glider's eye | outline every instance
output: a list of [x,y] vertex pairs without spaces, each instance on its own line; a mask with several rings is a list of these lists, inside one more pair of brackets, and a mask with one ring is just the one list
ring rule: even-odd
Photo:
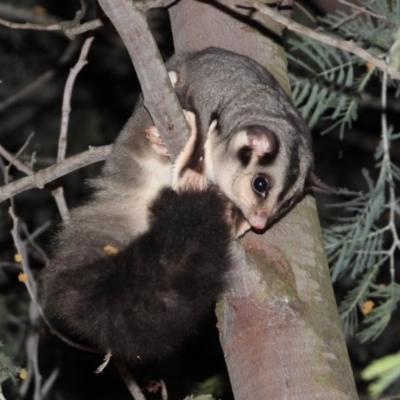
[[253,181],[252,183],[252,187],[255,192],[260,195],[264,197],[265,197],[266,194],[269,188],[269,183],[265,177],[263,176],[256,176]]

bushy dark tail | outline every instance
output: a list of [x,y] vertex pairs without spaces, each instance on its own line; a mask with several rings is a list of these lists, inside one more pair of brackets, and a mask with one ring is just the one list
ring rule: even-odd
[[[45,310],[49,317],[54,319],[63,330],[83,339],[103,351],[110,350],[116,357],[132,361],[138,358],[151,358],[165,355],[180,345],[195,329],[224,287],[225,275],[230,263],[229,244],[232,238],[231,222],[227,216],[227,205],[229,201],[213,186],[204,191],[187,191],[179,194],[170,189],[163,189],[151,207],[150,227],[148,231],[132,240],[125,249],[114,249],[111,254],[100,256],[93,254],[93,260],[83,265],[78,262],[71,256],[67,265],[58,265],[57,253],[52,264],[43,274],[43,286]],[[90,241],[90,236],[81,240]],[[77,255],[76,260],[83,260]]]

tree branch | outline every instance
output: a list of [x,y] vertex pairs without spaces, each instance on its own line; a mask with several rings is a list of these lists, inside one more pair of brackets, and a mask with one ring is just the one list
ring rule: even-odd
[[130,373],[129,368],[127,364],[121,361],[114,360],[114,364],[119,372],[121,377],[126,385],[127,388],[135,400],[146,400],[142,392],[134,378],[132,374]]
[[[65,158],[67,143],[67,136],[70,112],[71,112],[71,99],[73,87],[77,76],[81,70],[87,63],[87,56],[91,45],[94,39],[93,36],[86,39],[82,47],[79,58],[74,67],[70,70],[65,87],[63,96],[61,126],[58,145],[57,162],[62,162]],[[63,187],[61,186],[51,191],[63,221],[65,222],[69,220],[69,211],[65,199]]]
[[28,175],[34,174],[33,173],[33,171],[22,162],[16,158],[17,157],[10,154],[0,143],[0,155],[2,155],[6,160],[10,162],[10,164],[22,172],[23,172]]
[[116,28],[128,51],[133,63],[143,92],[144,104],[150,113],[162,139],[165,143],[172,160],[176,158],[183,147],[189,134],[187,124],[180,105],[173,89],[160,54],[153,37],[149,29],[144,15],[133,1],[119,0],[99,0],[99,3]]
[[64,32],[66,36],[70,38],[88,31],[96,29],[104,25],[101,20],[97,19],[80,24],[79,23],[74,26],[71,26],[71,21],[65,21],[58,23],[47,25],[38,24],[26,22],[27,23],[17,23],[8,21],[0,18],[0,24],[13,29],[29,30],[48,31],[60,31]]
[[9,165],[5,168],[5,174],[4,179],[6,184],[10,183],[9,182],[9,171],[12,165],[16,164],[15,163],[21,168],[22,168],[22,166],[19,161],[17,161],[20,154],[22,154],[25,149],[28,145],[30,141],[34,134],[33,131],[29,136],[28,138],[23,145],[13,157],[10,161]]
[[[261,236],[249,231],[241,241],[233,244],[233,267],[228,276],[229,288],[217,305],[218,328],[235,400],[262,399],[304,399],[320,397],[326,399],[356,399],[357,397],[334,297],[314,203],[309,195],[303,201]],[[172,5],[169,10],[176,51],[190,51],[214,45],[249,56],[268,68],[285,85],[288,81],[284,54],[279,46],[277,23],[271,18],[265,18],[268,31],[275,33],[269,37],[249,28],[250,21],[236,8],[237,0],[225,0],[222,6],[211,0],[185,0]],[[260,23],[260,15],[255,14],[256,21]]]
[[71,102],[72,90],[77,76],[81,70],[87,63],[87,56],[91,45],[95,37],[88,37],[85,41],[82,47],[79,58],[75,66],[71,69],[68,77],[66,83],[63,96],[62,111],[61,125],[59,137],[57,158],[57,162],[62,162],[65,158],[67,142],[67,133],[68,129],[69,117],[71,110]]
[[111,145],[91,148],[87,151],[74,156],[70,157],[63,161],[41,170],[33,174],[6,185],[0,188],[0,202],[1,202],[24,191],[34,188],[43,188],[45,184],[76,170],[86,166],[106,159],[111,150]]
[[63,341],[73,347],[87,352],[98,353],[98,351],[89,347],[82,345],[71,340],[65,336],[54,327],[47,318],[38,300],[37,288],[37,284],[34,278],[28,262],[28,256],[26,246],[19,236],[18,227],[19,220],[15,213],[13,205],[9,209],[9,214],[13,221],[13,227],[11,232],[16,249],[21,258],[22,269],[25,275],[25,280],[23,281],[26,287],[32,301],[35,305],[40,315],[53,333]]
[[[269,7],[264,5],[260,0],[245,0],[245,4],[254,8],[263,14],[268,16],[280,23],[290,30],[309,37],[315,40],[346,51],[353,54],[370,63],[376,67],[389,74],[394,79],[400,80],[400,72],[388,65],[385,61],[375,57],[365,50],[360,47],[352,41],[345,41],[317,32],[283,16]],[[228,1],[224,1],[222,2],[231,8],[238,7],[233,5]]]
[[360,12],[361,13],[367,14],[377,19],[380,19],[393,26],[395,26],[395,24],[390,21],[387,17],[377,14],[368,10],[364,7],[361,7],[346,0],[337,0],[340,2],[339,3],[343,4]]
[[87,31],[95,29],[103,25],[102,21],[99,19],[97,19],[81,24],[80,23],[85,14],[87,9],[87,5],[84,0],[81,0],[81,8],[76,13],[75,18],[71,21],[64,21],[56,23],[46,25],[33,23],[18,23],[7,21],[1,18],[0,19],[0,24],[14,29],[23,29],[53,31],[62,31],[71,39],[75,36],[83,33]]

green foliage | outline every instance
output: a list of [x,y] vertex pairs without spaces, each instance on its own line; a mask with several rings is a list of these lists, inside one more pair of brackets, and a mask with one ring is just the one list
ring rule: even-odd
[[[386,113],[382,112],[381,122],[380,143],[375,152],[376,175],[363,170],[366,188],[364,192],[354,192],[343,189],[338,193],[347,200],[333,205],[338,215],[333,223],[324,230],[326,249],[332,270],[333,281],[337,281],[344,277],[350,278],[354,285],[338,306],[346,334],[356,334],[361,341],[375,339],[387,325],[400,299],[400,286],[395,280],[395,260],[400,249],[400,242],[397,230],[400,208],[397,196],[400,180],[400,168],[394,164],[391,158],[391,147],[400,134],[394,134],[386,118]],[[398,98],[400,91],[399,81],[393,81],[384,73],[352,55],[303,37],[289,39],[290,50],[289,61],[293,69],[291,76],[294,100],[311,127],[324,123],[324,133],[336,129],[343,138],[345,131],[357,118],[363,96],[377,97],[372,87],[380,86],[380,108],[386,109],[388,91]],[[320,30],[325,28],[327,34],[346,40],[351,40],[371,53],[395,65],[399,65],[399,36],[400,2],[396,0],[361,0],[366,11],[351,8],[348,14],[342,11],[322,18]],[[357,325],[360,314],[364,314],[363,330]],[[368,300],[371,309],[364,308]]]
[[395,41],[392,46],[390,50],[390,65],[394,68],[398,70],[400,69],[400,28],[396,31],[395,37]]
[[[344,131],[357,118],[359,103],[362,94],[373,77],[377,75],[377,70],[357,57],[344,51],[315,41],[305,37],[294,36],[288,39],[290,50],[288,58],[292,71],[290,75],[292,83],[293,98],[296,106],[300,108],[303,116],[308,122],[310,127],[314,127],[321,118],[330,122],[322,133],[328,132],[339,127],[341,137],[343,137]],[[382,57],[392,52],[395,61],[398,50],[396,46],[391,50],[394,44],[400,16],[398,9],[398,2],[393,0],[377,1],[362,1],[369,10],[374,11],[380,18],[361,12],[353,13],[351,18],[344,11],[339,11],[335,14],[329,14],[320,20],[322,24],[326,29],[324,33],[334,37],[353,41],[373,54]],[[396,87],[400,88],[399,82],[395,82]]]
[[289,61],[297,72],[291,74],[293,97],[296,106],[300,108],[302,115],[308,122],[312,129],[321,118],[333,121],[323,133],[330,131],[339,126],[342,135],[346,126],[356,119],[358,106],[358,95],[363,89],[373,74],[373,70],[365,70],[363,75],[355,77],[355,67],[360,62],[356,57],[337,49],[306,39],[299,40],[292,38],[288,42],[291,47],[291,52],[288,56]]
[[[15,366],[12,362],[10,358],[5,355],[4,353],[0,352],[0,385],[6,380],[10,378],[15,384],[17,381],[17,376],[20,370],[20,368]],[[4,346],[0,342],[0,347]],[[1,394],[1,389],[0,392]]]
[[399,8],[396,0],[383,0],[377,1],[365,0],[361,0],[360,4],[374,14],[353,10],[349,13],[341,10],[334,14],[329,14],[320,20],[325,27],[330,28],[334,27],[335,31],[341,38],[353,40],[362,47],[375,54],[386,53],[393,41],[393,31],[398,26]]
[[[390,143],[399,135],[393,135],[384,125],[382,135],[382,142],[376,152],[376,162],[381,171],[375,183],[365,170],[364,174],[369,192],[354,194],[352,200],[334,206],[339,206],[345,211],[346,215],[337,218],[336,223],[324,231],[328,258],[331,264],[333,281],[348,273],[358,282],[341,303],[339,308],[346,334],[354,334],[357,327],[357,312],[362,309],[363,305],[367,299],[374,299],[374,303],[379,304],[364,318],[364,324],[368,327],[357,334],[362,342],[378,336],[386,326],[400,298],[399,286],[394,280],[394,260],[396,251],[400,249],[400,243],[396,227],[396,216],[400,215],[400,211],[395,194],[395,188],[400,181],[399,168],[393,164],[390,158]],[[390,283],[378,286],[375,282],[378,272],[388,267],[390,274]]]
[[383,357],[371,363],[368,367],[364,369],[361,375],[364,380],[375,380],[369,384],[368,389],[373,399],[377,398],[394,382],[400,378],[400,353],[396,353],[396,354]]
[[214,375],[202,382],[197,385],[193,391],[195,395],[200,397],[195,397],[200,399],[201,396],[206,394],[211,393],[219,398],[226,390],[226,383],[221,375]]

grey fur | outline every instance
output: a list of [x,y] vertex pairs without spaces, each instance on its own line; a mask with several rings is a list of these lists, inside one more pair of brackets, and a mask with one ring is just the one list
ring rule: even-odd
[[[231,202],[227,202],[219,190],[212,187],[197,193],[190,189],[178,194],[171,190],[172,164],[167,157],[156,152],[145,135],[145,130],[154,124],[141,101],[115,143],[100,177],[92,181],[96,193],[87,204],[72,211],[70,222],[63,227],[55,241],[55,253],[50,266],[43,274],[43,299],[46,310],[63,327],[104,350],[110,349],[123,358],[125,341],[133,340],[125,355],[130,360],[140,353],[152,357],[171,351],[189,333],[179,311],[185,310],[194,318],[189,327],[191,332],[198,322],[196,316],[204,313],[223,287],[224,275],[229,263],[230,224],[238,235],[248,228],[236,206],[253,226],[261,229],[275,220],[302,195],[313,164],[310,135],[297,110],[269,72],[251,59],[220,49],[210,48],[202,51],[175,56],[167,64],[167,69],[176,73],[176,91],[183,108],[196,113],[197,131],[193,148],[188,148],[190,164],[191,173],[187,175],[180,164],[175,179],[182,179],[184,187],[200,182],[199,173],[203,173],[211,183],[216,183]],[[167,287],[160,278],[177,269],[184,272],[184,281],[176,274],[179,286]],[[154,333],[173,330],[178,330],[167,344],[157,334],[147,342],[149,328]],[[167,315],[158,305],[171,298],[176,310]],[[209,284],[202,280],[205,269],[210,279],[218,278],[216,289],[209,293]],[[142,306],[143,300],[149,307],[157,310],[162,317],[153,319]],[[189,301],[192,288],[201,288],[197,304]],[[228,224],[226,219],[231,209],[240,215]],[[153,292],[160,294],[161,302],[152,303]],[[175,304],[174,295],[180,292],[183,301]],[[160,242],[160,251],[155,254],[151,246]],[[118,251],[116,255],[108,253],[107,248]],[[194,259],[197,273],[193,274]]]
[[[175,89],[183,108],[196,114],[199,133],[198,144],[190,168],[197,167],[201,159],[206,162],[204,171],[209,182],[219,185],[224,193],[241,209],[245,216],[256,229],[272,223],[295,204],[302,195],[313,167],[313,160],[309,130],[289,97],[266,69],[250,58],[220,48],[208,48],[201,51],[186,53],[174,56],[167,64],[167,70],[176,74]],[[157,194],[162,187],[170,185],[171,164],[168,158],[159,155],[154,152],[144,134],[145,129],[154,124],[148,112],[140,102],[131,118],[123,129],[105,166],[103,176],[93,183],[98,190],[96,197],[99,204],[104,200],[106,205],[131,202],[135,205],[135,212],[131,219],[132,223],[136,219],[144,221],[148,204]],[[257,132],[262,141],[267,142],[274,137],[270,160],[251,149],[246,166],[240,163],[238,154],[243,148],[251,146],[243,132],[249,134],[251,129]],[[253,181],[258,176],[264,176],[268,184],[268,191],[261,195],[252,189]],[[215,118],[218,123],[212,135],[207,135],[211,123]],[[128,228],[142,232],[147,225],[139,226]],[[263,128],[266,134],[261,134]]]
[[[207,178],[221,187],[224,192],[242,211],[255,228],[260,228],[275,221],[278,217],[291,208],[304,192],[307,179],[313,167],[313,158],[311,148],[311,138],[308,128],[289,97],[269,72],[254,60],[220,48],[208,48],[202,51],[183,54],[174,57],[167,63],[167,69],[176,75],[175,89],[183,108],[195,113],[198,118],[199,130],[204,143],[208,139],[205,163]],[[267,134],[259,134],[260,139],[270,146],[271,133],[277,139],[272,142],[273,150],[264,159],[257,157],[254,150],[248,157],[247,164],[241,165],[238,161],[238,151],[251,145],[242,134],[254,128],[260,132],[264,129]],[[252,181],[258,176],[265,176],[269,187],[267,192],[260,196],[252,190]],[[217,119],[218,125],[214,135],[206,137],[209,126],[213,119]]]
[[208,48],[202,51],[181,54],[173,57],[167,64],[168,71],[176,71],[178,80],[174,87],[183,108],[194,112],[200,117],[201,135],[205,135],[211,122],[212,115],[217,115],[221,139],[227,139],[243,128],[256,125],[267,126],[279,137],[283,137],[301,141],[307,149],[311,150],[311,139],[306,125],[289,97],[283,90],[273,76],[268,71],[255,61],[247,57],[219,48]]

